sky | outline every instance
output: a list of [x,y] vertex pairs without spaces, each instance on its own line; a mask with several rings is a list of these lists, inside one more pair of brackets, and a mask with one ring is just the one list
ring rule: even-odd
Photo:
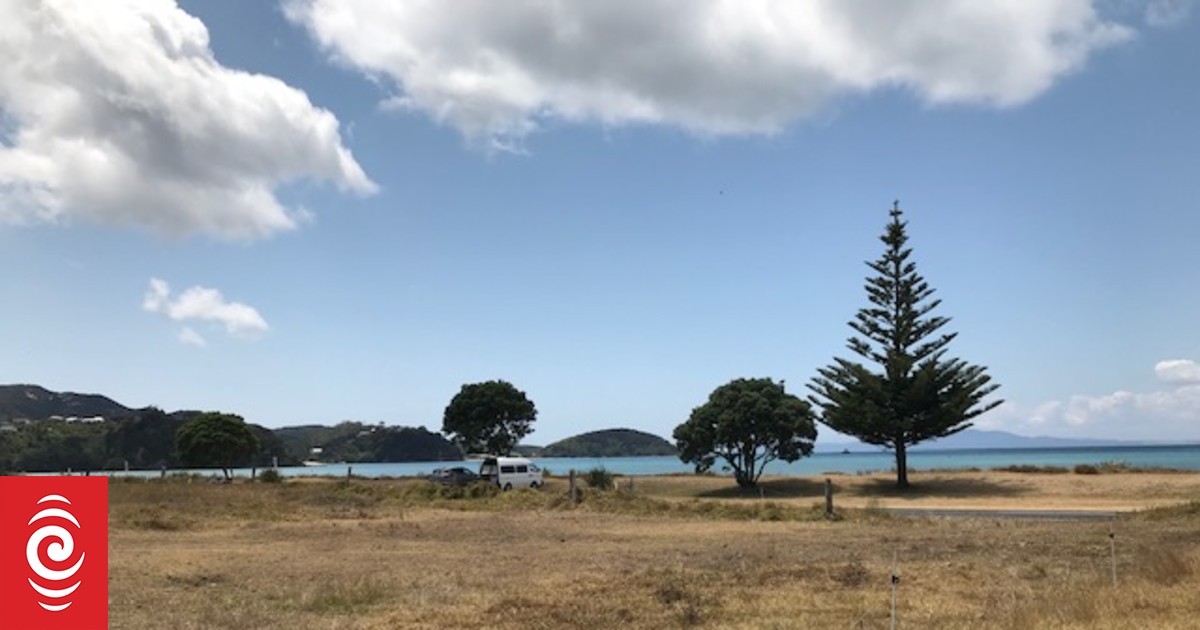
[[976,420],[977,427],[1030,435],[1162,441],[1200,441],[1200,8],[1191,0],[946,0],[891,2],[832,0],[398,1],[0,0],[0,375],[0,381],[109,396],[128,406],[227,411],[268,427],[348,421],[440,428],[443,409],[463,384],[503,378],[528,394],[539,410],[531,443],[548,443],[583,431],[626,426],[668,436],[713,389],[737,377],[772,377],[802,397],[817,369],[848,353],[848,322],[866,302],[863,285],[894,199],[900,201],[917,263],[958,335],[949,353],[987,367],[1005,404]]

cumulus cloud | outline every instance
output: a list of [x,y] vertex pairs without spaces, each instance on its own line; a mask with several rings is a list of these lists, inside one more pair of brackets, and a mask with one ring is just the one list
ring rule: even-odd
[[392,82],[397,91],[389,104],[425,113],[470,137],[509,147],[548,119],[609,125],[664,124],[704,135],[772,133],[823,108],[839,96],[887,88],[905,89],[929,104],[966,103],[1000,107],[1018,106],[1046,91],[1063,76],[1081,67],[1093,52],[1133,37],[1130,28],[1101,18],[1090,0],[933,0],[921,2],[870,2],[866,0],[615,0],[604,2],[549,2],[538,0],[429,2],[418,0],[284,0],[287,16],[304,27],[337,62]]
[[1156,375],[1162,380],[1173,383],[1200,383],[1200,365],[1191,360],[1177,359],[1162,361],[1155,365]]
[[344,190],[367,194],[376,188],[341,140],[338,120],[328,111],[314,106],[305,94],[275,78],[226,68],[213,57],[205,24],[180,9],[173,0],[114,0],[96,3],[68,0],[0,0],[0,129],[0,223],[65,222],[78,219],[119,226],[139,226],[172,236],[199,234],[241,240],[265,237],[298,226],[297,212],[284,206],[273,192],[280,183],[306,178],[329,181]]
[[[144,310],[161,315],[178,322],[197,321],[221,324],[229,334],[244,336],[252,336],[268,331],[268,324],[255,308],[239,302],[227,301],[219,290],[197,286],[190,288],[173,298],[168,283],[160,278],[152,278],[142,304]],[[202,345],[204,341],[195,331],[188,335],[189,327],[180,332],[180,342]],[[194,343],[197,338],[201,344]]]
[[189,345],[199,347],[205,347],[207,344],[206,340],[198,333],[193,329],[189,327],[184,327],[180,332],[178,338],[180,342],[185,345]]
[[1009,430],[1023,434],[1156,441],[1200,440],[1200,366],[1190,360],[1172,360],[1156,363],[1155,370],[1160,379],[1178,386],[1168,389],[1145,392],[1118,391],[1101,395],[1074,395],[1064,399],[1048,401],[1029,408],[1011,403],[981,418],[977,424],[982,428]]

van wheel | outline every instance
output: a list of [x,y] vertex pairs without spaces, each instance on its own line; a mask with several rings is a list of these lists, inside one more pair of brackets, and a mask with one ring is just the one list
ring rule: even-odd
[[504,491],[510,491],[512,488],[512,484],[510,483],[505,483],[502,489]]
[[530,486],[532,489],[536,489],[540,487],[539,486],[538,482],[534,481],[535,482],[532,482]]

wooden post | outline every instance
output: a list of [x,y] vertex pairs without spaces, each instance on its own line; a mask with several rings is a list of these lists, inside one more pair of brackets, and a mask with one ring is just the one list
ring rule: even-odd
[[824,486],[825,496],[825,514],[827,519],[831,519],[834,517],[833,500],[833,490],[831,480],[826,477]]
[[253,482],[256,478],[256,467],[251,466],[251,474],[250,478]]
[[575,469],[570,469],[569,474],[569,492],[572,503],[578,503],[578,495],[576,481],[576,473]]
[[351,482],[352,472],[352,466],[348,466],[347,470],[347,474],[346,478],[347,482]]
[[897,618],[896,614],[897,592],[899,580],[899,576],[897,570],[897,557],[898,553],[894,552],[892,573],[891,574],[891,605],[890,626],[891,630],[895,630]]
[[1111,523],[1110,526],[1110,530],[1108,535],[1110,540],[1111,560],[1112,582],[1114,589],[1117,585],[1117,561],[1115,547],[1115,534],[1113,531]]

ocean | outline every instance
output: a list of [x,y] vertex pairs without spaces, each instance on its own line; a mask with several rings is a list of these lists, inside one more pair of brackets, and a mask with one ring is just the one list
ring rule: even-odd
[[[1157,468],[1200,471],[1200,445],[1173,445],[1169,446],[1140,446],[1016,449],[918,450],[909,452],[909,470],[988,469],[1017,465],[1072,467],[1076,465],[1120,462],[1132,467]],[[862,474],[895,470],[894,455],[888,451],[860,451],[851,453],[820,452],[792,463],[776,461],[767,465],[765,475],[788,476],[812,476],[827,473]],[[610,458],[533,458],[536,463],[556,475],[566,474],[570,470],[585,471],[596,467],[624,475],[652,475],[690,473],[694,469],[675,457],[614,457]],[[429,474],[434,468],[460,466],[477,469],[478,461],[441,461],[437,462],[376,463],[342,463],[307,466],[280,467],[283,476],[344,476],[349,472],[360,477],[408,477]],[[98,473],[116,476],[158,476],[160,470]],[[219,470],[172,470],[171,473],[221,474]],[[727,474],[719,460],[713,471],[716,475]],[[249,468],[235,470],[236,476],[250,476]]]

